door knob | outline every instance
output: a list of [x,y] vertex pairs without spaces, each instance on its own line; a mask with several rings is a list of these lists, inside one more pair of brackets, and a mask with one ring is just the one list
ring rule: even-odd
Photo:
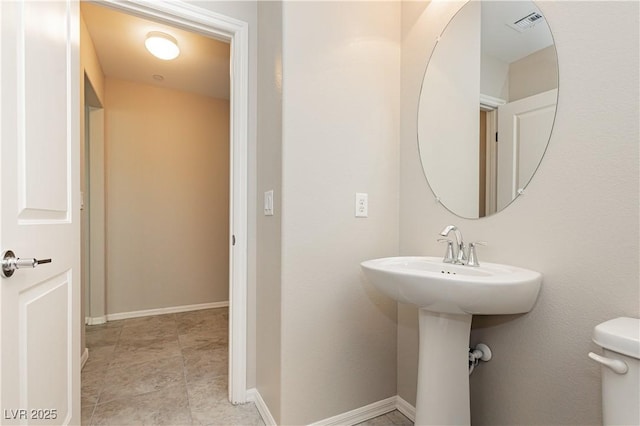
[[10,250],[2,252],[2,277],[8,278],[12,276],[15,270],[19,269],[28,268],[34,268],[40,264],[50,263],[53,261],[50,259],[20,258],[16,258],[14,252]]

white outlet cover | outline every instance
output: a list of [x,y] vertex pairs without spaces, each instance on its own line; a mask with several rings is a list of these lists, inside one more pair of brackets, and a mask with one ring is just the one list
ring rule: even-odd
[[368,193],[355,193],[355,217],[368,217]]

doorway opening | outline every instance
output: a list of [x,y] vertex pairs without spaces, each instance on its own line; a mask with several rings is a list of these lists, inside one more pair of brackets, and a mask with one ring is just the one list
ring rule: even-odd
[[497,109],[481,105],[479,117],[480,122],[479,129],[480,131],[479,138],[479,217],[484,217],[496,213],[497,181]]
[[[247,402],[246,384],[247,250],[247,137],[248,115],[248,24],[197,7],[185,4],[178,5],[157,4],[105,3],[100,6],[106,6],[126,14],[138,16],[149,20],[196,33],[230,44],[230,68],[231,82],[229,102],[229,211],[228,241],[229,265],[229,368],[229,400],[234,404]],[[181,264],[180,257],[190,255],[176,250],[175,257],[166,260],[166,274],[179,277]],[[144,253],[140,253],[139,261],[144,262]],[[89,268],[92,277],[95,268]],[[105,319],[110,319],[105,310]],[[184,206],[188,209],[192,206]]]

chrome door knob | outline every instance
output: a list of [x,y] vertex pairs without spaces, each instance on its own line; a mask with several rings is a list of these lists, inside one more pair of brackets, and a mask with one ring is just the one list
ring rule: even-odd
[[34,268],[40,264],[51,263],[52,259],[19,258],[16,257],[13,251],[7,250],[2,253],[2,275],[4,278],[8,278],[12,276],[14,272],[18,269],[29,268]]

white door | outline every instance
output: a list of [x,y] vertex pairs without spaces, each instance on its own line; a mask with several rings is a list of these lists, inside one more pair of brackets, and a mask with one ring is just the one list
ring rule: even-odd
[[20,258],[52,259],[51,263],[39,265],[35,269],[20,268],[9,278],[0,278],[0,424],[80,424],[80,353],[79,148],[79,19],[77,2],[67,1],[34,2],[26,0],[17,2],[0,1],[0,196],[0,245],[2,251],[11,250]]
[[557,89],[548,91],[502,105],[498,107],[498,128],[497,191],[497,211],[505,207],[517,196],[518,190],[524,188],[530,180],[538,166],[546,148],[554,121],[557,98]]

